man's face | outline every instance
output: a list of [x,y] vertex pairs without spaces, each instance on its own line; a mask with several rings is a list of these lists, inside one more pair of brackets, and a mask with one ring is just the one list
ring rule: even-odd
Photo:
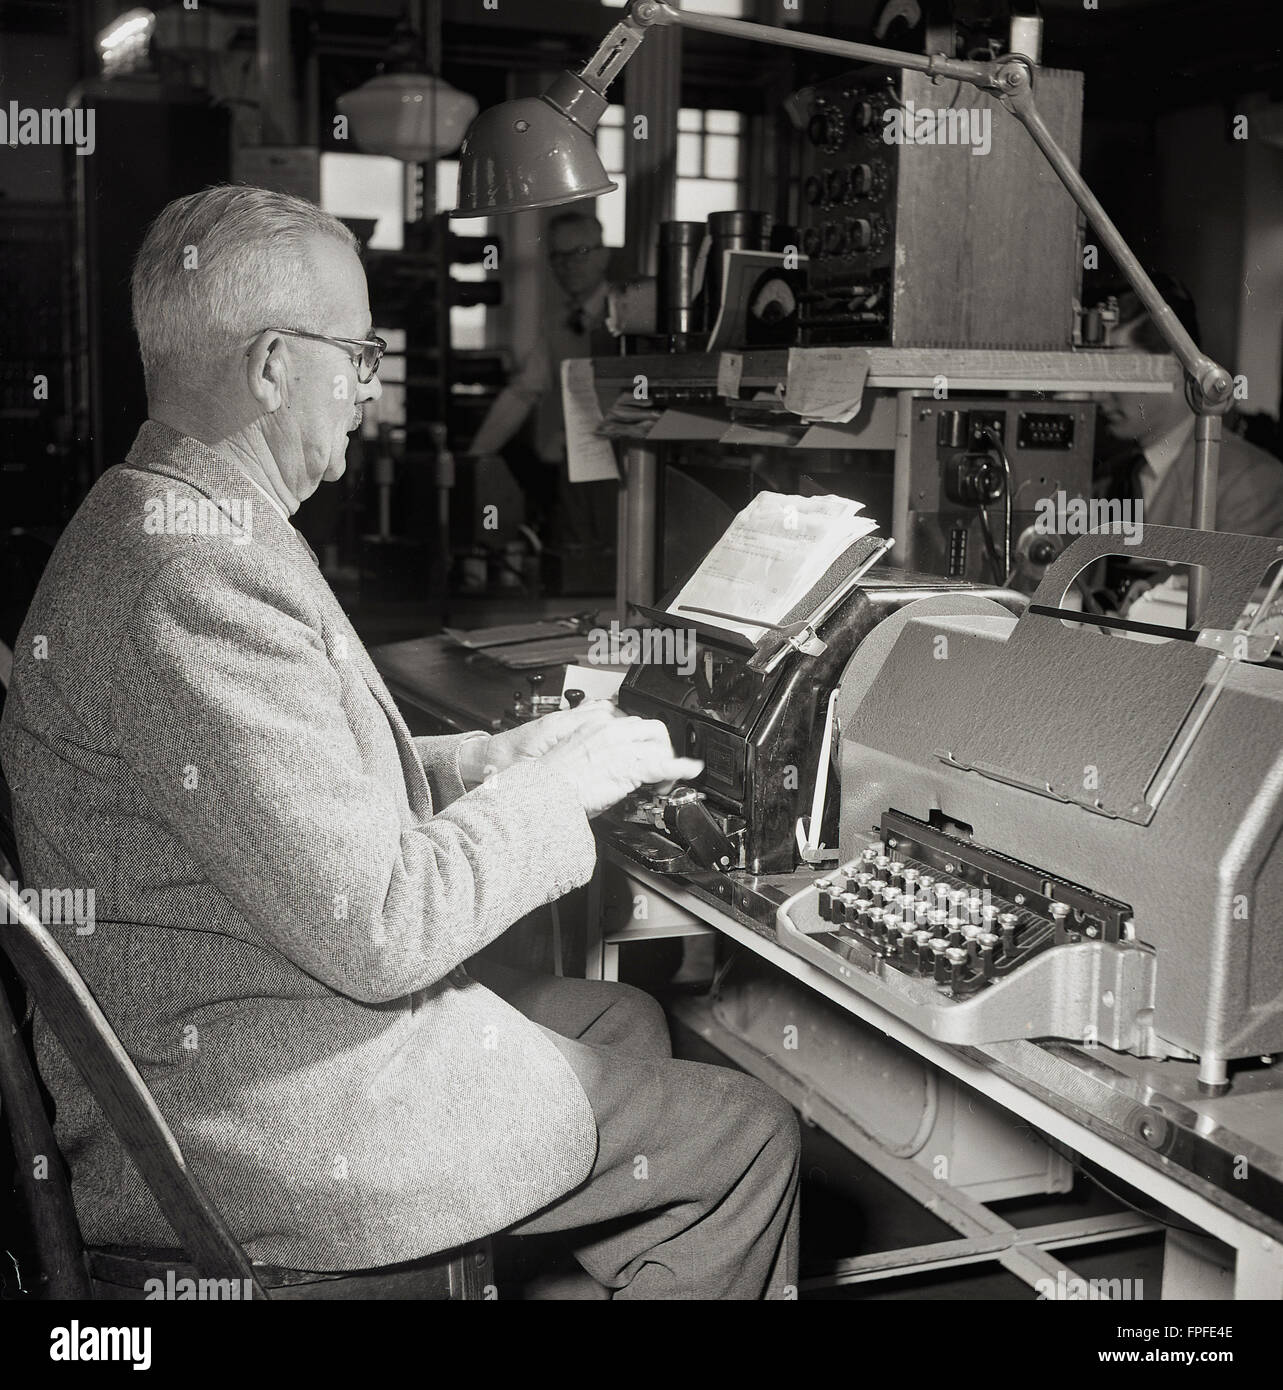
[[570,223],[552,228],[549,243],[549,262],[555,279],[568,296],[581,302],[589,297],[604,280],[609,251],[602,246],[599,229],[594,222]]
[[[279,338],[285,369],[281,406],[264,419],[264,433],[287,489],[300,502],[312,494],[323,480],[336,481],[345,471],[348,439],[360,423],[363,402],[382,395],[377,376],[365,384],[358,381],[357,367],[348,347],[291,336]],[[372,335],[371,318],[365,275],[354,249],[320,232],[312,238],[308,250],[314,277],[315,303],[324,306],[323,319],[312,324],[287,324],[282,327],[303,327],[337,338],[364,339]]]
[[[1100,412],[1107,433],[1116,440],[1137,445],[1142,448],[1160,439],[1189,413],[1179,383],[1173,392],[1149,393],[1106,393],[1101,397]],[[1155,351],[1147,317],[1142,315],[1116,328],[1111,338],[1114,345],[1128,351]]]

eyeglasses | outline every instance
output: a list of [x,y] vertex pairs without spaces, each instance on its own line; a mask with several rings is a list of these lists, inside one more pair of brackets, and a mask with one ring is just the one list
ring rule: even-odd
[[551,252],[548,258],[552,264],[562,264],[580,261],[586,256],[604,248],[599,244],[597,245],[581,245],[565,251]]
[[304,331],[284,328],[270,328],[262,331],[280,333],[332,344],[349,350],[349,355],[357,369],[358,381],[363,384],[368,383],[377,373],[381,359],[389,344],[378,335],[367,339],[353,339],[333,337]]

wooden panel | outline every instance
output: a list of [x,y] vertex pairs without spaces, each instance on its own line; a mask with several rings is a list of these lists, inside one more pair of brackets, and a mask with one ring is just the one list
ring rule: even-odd
[[[993,98],[969,87],[955,93],[952,82],[933,83],[922,74],[904,73],[903,97],[917,109],[944,110],[954,98],[957,111],[988,112],[990,149],[966,144],[908,144],[899,149],[893,346],[934,346],[1068,348],[1072,341],[1072,306],[1080,291],[1079,214],[1075,204],[1020,123]],[[1037,106],[1051,134],[1077,164],[1080,155],[1082,74],[1042,69],[1037,76]]]

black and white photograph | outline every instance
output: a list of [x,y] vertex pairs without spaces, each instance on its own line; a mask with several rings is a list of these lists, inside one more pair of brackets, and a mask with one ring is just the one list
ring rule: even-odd
[[[977,1304],[1061,1303],[1013,1326],[1010,1345],[1072,1374],[1109,1365],[1264,1367],[1283,1278],[1283,37],[1277,0],[5,0],[1,0],[0,8],[0,1374],[191,1374],[374,1371],[376,1340],[541,1333],[537,1310],[423,1313],[416,1302],[857,1302],[912,1367],[934,1342],[997,1350],[1008,1336]],[[280,1324],[226,1303],[307,1302]],[[653,1341],[699,1322],[665,1313]]]

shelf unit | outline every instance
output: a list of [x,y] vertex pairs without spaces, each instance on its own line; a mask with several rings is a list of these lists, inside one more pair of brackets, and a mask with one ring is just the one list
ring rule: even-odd
[[827,370],[849,373],[854,380],[867,368],[861,410],[848,424],[818,424],[805,431],[793,447],[887,449],[896,453],[892,534],[900,543],[907,527],[909,422],[914,399],[949,392],[1029,393],[1042,398],[1080,397],[1097,392],[1164,393],[1178,389],[1182,371],[1174,356],[1107,350],[1023,351],[998,349],[855,347],[779,348],[680,354],[642,354],[592,359],[595,390],[604,413],[624,391],[633,396],[639,377],[645,378],[645,395],[656,407],[656,422],[647,435],[620,439],[624,485],[621,489],[616,606],[625,622],[631,605],[656,603],[656,532],[660,443],[722,439],[735,423],[735,442],[751,442],[756,427],[761,444],[787,443],[768,429],[732,420],[732,409],[768,392],[782,396],[791,372],[807,372],[821,358]]

